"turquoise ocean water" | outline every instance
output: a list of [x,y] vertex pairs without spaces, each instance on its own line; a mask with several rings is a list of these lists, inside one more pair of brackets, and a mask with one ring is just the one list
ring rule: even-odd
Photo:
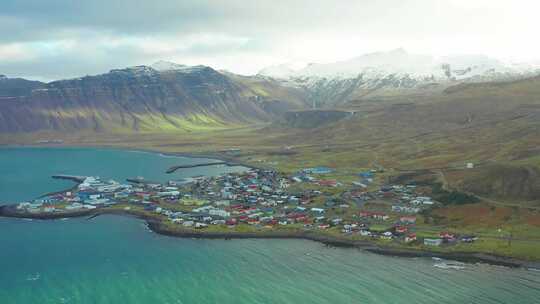
[[[433,267],[435,261],[424,258],[393,258],[366,253],[359,250],[327,247],[315,242],[299,240],[197,240],[166,237],[149,232],[141,220],[117,216],[101,216],[92,220],[76,219],[49,221],[34,221],[0,218],[0,303],[301,303],[540,303],[540,272],[484,265],[468,265],[462,270],[446,270]],[[14,201],[30,199],[44,192],[62,189],[71,183],[49,179],[50,175],[59,173],[100,176],[119,180],[139,175],[162,181],[173,178],[163,173],[170,165],[202,162],[206,160],[168,157],[157,154],[116,150],[80,149],[0,148],[0,201]],[[240,170],[241,168],[211,167],[192,169],[188,172],[175,174],[174,178],[204,174],[216,174],[224,170]]]

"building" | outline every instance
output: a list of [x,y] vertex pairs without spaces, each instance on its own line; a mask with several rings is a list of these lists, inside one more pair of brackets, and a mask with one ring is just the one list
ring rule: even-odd
[[416,217],[412,216],[402,216],[404,217],[400,217],[400,222],[406,224],[412,224],[416,223]]
[[404,240],[406,240],[404,241],[408,243],[411,242],[416,241],[417,239],[417,238],[416,234],[412,233],[408,235],[407,235]]
[[424,245],[429,246],[440,246],[442,243],[442,239],[431,239],[428,238],[424,239]]
[[325,212],[325,210],[321,208],[311,208],[310,211],[316,213],[321,214]]
[[304,173],[313,174],[327,174],[332,172],[334,171],[330,168],[326,167],[316,167],[312,168],[308,168],[303,170]]
[[219,216],[225,218],[230,216],[230,212],[227,211],[222,209],[212,209],[208,211],[210,215],[217,216]]
[[477,240],[479,238],[475,236],[462,236],[461,239],[461,241],[467,243],[471,243]]

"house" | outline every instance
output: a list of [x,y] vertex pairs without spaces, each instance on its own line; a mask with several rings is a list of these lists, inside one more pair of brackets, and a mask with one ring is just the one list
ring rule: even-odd
[[366,218],[371,217],[371,212],[367,211],[360,211],[359,214],[360,217]]
[[373,172],[367,171],[363,172],[362,172],[358,174],[361,177],[365,179],[369,178],[373,178],[374,175]]
[[334,207],[336,204],[337,203],[333,200],[327,200],[324,204],[325,207]]
[[296,177],[292,177],[292,179],[293,181],[298,183],[302,182],[302,179],[300,177],[294,176]]
[[251,218],[248,218],[247,223],[251,225],[258,224],[260,223],[259,219],[255,217]]
[[339,218],[336,218],[331,220],[332,225],[336,226],[337,225],[338,225],[343,222],[343,219]]
[[401,234],[403,234],[407,232],[408,230],[409,229],[405,226],[396,226],[394,229],[396,233]]
[[404,217],[400,217],[400,222],[406,224],[412,224],[416,223],[416,217],[412,216],[402,216]]
[[454,240],[456,238],[454,234],[447,232],[441,232],[439,235],[441,239],[448,240]]
[[425,239],[424,240],[424,245],[429,246],[439,246],[441,245],[443,240],[441,239],[433,239],[427,238]]
[[208,225],[204,223],[200,223],[199,222],[195,223],[195,228],[199,229],[208,227]]
[[180,192],[175,190],[171,191],[167,191],[159,192],[156,194],[160,197],[178,197],[180,194]]
[[191,227],[195,225],[195,222],[193,221],[185,221],[181,224],[185,227]]
[[388,220],[389,218],[389,216],[383,213],[375,212],[371,214],[374,219],[381,220]]
[[236,218],[233,218],[226,220],[225,224],[229,226],[235,226],[237,224],[237,220]]
[[211,209],[210,211],[209,209],[209,214],[215,216],[219,216],[225,218],[229,217],[230,216],[230,212],[227,211],[222,209]]
[[359,231],[361,236],[371,236],[371,232],[370,231],[365,229],[362,229]]
[[385,220],[389,219],[389,216],[384,213],[378,212],[360,211],[359,214],[360,217],[365,218],[371,218],[379,220]]
[[325,217],[323,216],[319,216],[314,218],[314,222],[321,222],[325,220]]
[[324,209],[320,208],[311,208],[310,211],[314,213],[322,214],[326,211]]
[[397,205],[393,205],[392,207],[392,211],[396,212],[405,213],[417,213],[421,210],[419,208],[413,207],[401,206]]
[[470,235],[471,236],[462,236],[460,240],[463,242],[467,243],[471,243],[477,240],[478,238],[478,237]]
[[335,187],[338,186],[338,182],[335,180],[319,180],[318,183],[321,186]]
[[384,187],[383,185],[380,189],[380,191],[384,192],[388,192],[393,190],[393,187],[386,185]]
[[393,234],[391,232],[387,231],[383,233],[382,233],[380,237],[382,239],[386,239],[388,240],[393,238]]
[[316,167],[312,168],[308,168],[301,170],[305,173],[312,174],[327,174],[332,172],[334,171],[330,168],[326,167]]
[[64,208],[67,210],[78,210],[83,208],[83,205],[80,203],[74,203],[70,205],[68,205]]
[[52,212],[56,211],[56,208],[55,208],[51,206],[48,206],[42,209],[44,210],[42,211],[47,212]]
[[352,182],[353,185],[363,187],[361,188],[366,188],[369,187],[365,184],[360,182]]
[[405,237],[404,241],[408,243],[411,242],[416,241],[417,239],[417,238],[416,234],[412,233],[410,234],[409,234]]
[[213,204],[215,204],[215,206],[228,206],[230,205],[230,201],[226,200],[219,200],[221,201],[217,201]]

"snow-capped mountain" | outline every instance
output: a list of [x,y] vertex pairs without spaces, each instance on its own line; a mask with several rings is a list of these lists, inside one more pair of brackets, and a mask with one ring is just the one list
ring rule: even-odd
[[150,67],[158,71],[164,71],[177,70],[181,70],[187,68],[188,66],[180,64],[175,63],[173,62],[160,60],[152,64]]
[[482,55],[464,55],[437,57],[428,55],[412,54],[400,48],[391,51],[370,53],[349,60],[324,64],[310,64],[303,68],[294,70],[286,66],[275,66],[261,70],[258,76],[269,77],[279,79],[290,85],[304,88],[316,105],[333,104],[345,101],[356,95],[361,95],[381,89],[413,89],[420,88],[435,84],[450,84],[466,81],[495,81],[516,79],[535,75],[540,73],[539,66],[510,64]]
[[349,60],[332,63],[322,64],[313,63],[301,69],[294,70],[287,66],[280,65],[263,69],[259,75],[277,78],[292,78],[301,77],[352,78],[362,75],[370,77],[383,77],[390,74],[399,75],[406,75],[410,78],[417,79],[454,80],[486,75],[522,73],[524,69],[519,69],[514,65],[504,63],[496,59],[483,55],[463,55],[436,57],[430,55],[412,54],[400,48],[391,51],[370,53]]
[[182,72],[190,73],[202,70],[208,68],[207,66],[201,65],[191,66],[179,64],[173,62],[160,60],[149,66],[151,68],[159,72],[165,72],[169,71]]
[[257,74],[267,76],[275,78],[286,78],[290,76],[295,74],[296,71],[306,67],[307,66],[305,63],[295,62],[286,63],[277,65],[270,66],[263,69]]

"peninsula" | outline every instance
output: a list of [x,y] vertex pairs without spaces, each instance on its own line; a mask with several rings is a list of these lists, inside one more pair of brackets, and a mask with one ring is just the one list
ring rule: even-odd
[[[358,173],[358,180],[344,188],[343,184],[331,178],[335,173],[333,169],[324,167],[307,168],[290,175],[267,169],[253,168],[244,172],[223,174],[216,177],[198,177],[183,181],[170,181],[166,183],[146,182],[142,179],[128,179],[128,183],[105,181],[98,177],[74,176],[53,176],[74,181],[78,184],[71,189],[50,194],[35,200],[12,205],[0,206],[0,216],[20,218],[45,219],[55,219],[73,217],[85,217],[89,219],[104,214],[114,214],[134,216],[145,220],[152,231],[165,235],[195,238],[297,238],[318,241],[329,245],[361,248],[374,253],[409,257],[418,256],[430,256],[468,262],[481,262],[514,267],[538,267],[539,256],[524,256],[517,251],[510,254],[491,250],[500,242],[517,244],[536,241],[520,239],[480,231],[473,232],[443,227],[432,222],[438,207],[448,203],[447,198],[441,198],[432,185],[422,185],[414,182],[377,184],[377,176],[383,169],[370,169]],[[461,199],[474,201],[474,197],[463,194]]]

